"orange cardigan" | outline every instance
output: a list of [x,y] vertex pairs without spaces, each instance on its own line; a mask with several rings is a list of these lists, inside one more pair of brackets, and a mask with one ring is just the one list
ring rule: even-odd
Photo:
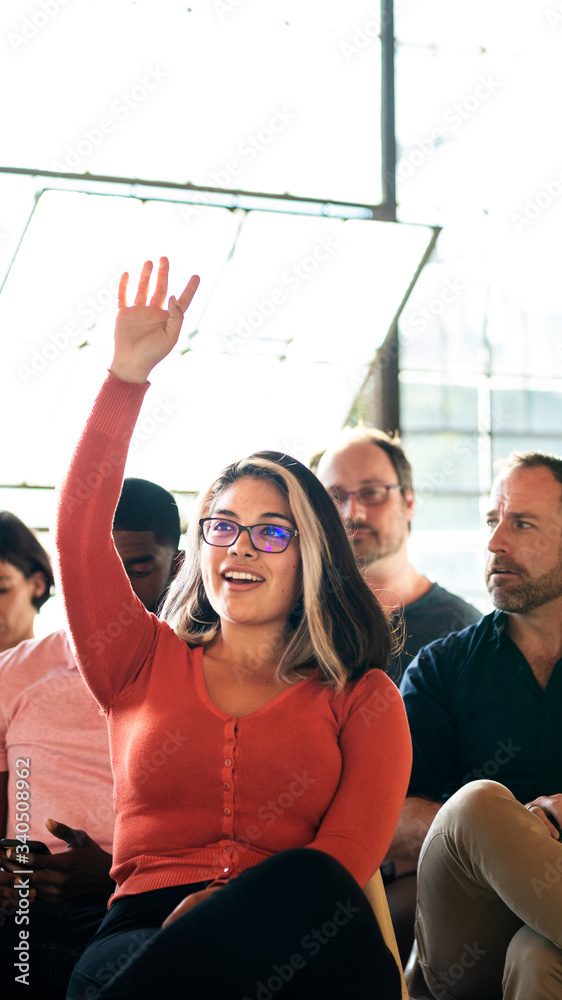
[[314,674],[288,688],[262,708],[238,720],[213,705],[205,689],[201,647],[192,650],[164,622],[147,612],[132,590],[111,538],[113,513],[119,496],[128,442],[147,387],[123,382],[110,375],[104,384],[77,449],[59,499],[57,535],[60,579],[76,658],[88,686],[107,714],[115,790],[116,819],[113,874],[121,894],[217,878],[228,879],[275,852],[294,846],[310,846],[328,852],[341,861],[361,885],[366,885],[387,851],[406,792],[411,764],[411,744],[404,708],[396,687],[381,670],[375,668],[337,694]]

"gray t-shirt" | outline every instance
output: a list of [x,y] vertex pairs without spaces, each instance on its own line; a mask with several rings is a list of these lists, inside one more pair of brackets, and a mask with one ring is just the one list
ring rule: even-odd
[[475,607],[433,582],[430,589],[418,599],[407,605],[403,609],[392,612],[391,617],[393,623],[398,629],[398,637],[404,636],[404,645],[400,653],[391,660],[388,672],[393,681],[398,685],[404,672],[420,649],[431,642],[445,637],[479,621],[482,615]]

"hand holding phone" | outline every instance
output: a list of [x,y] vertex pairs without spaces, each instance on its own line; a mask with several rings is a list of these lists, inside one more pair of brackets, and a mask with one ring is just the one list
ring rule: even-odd
[[[29,853],[46,854],[50,854],[51,853],[49,849],[43,842],[30,840],[26,844],[29,850]],[[22,840],[7,838],[2,838],[0,841],[0,846],[5,852],[7,848],[21,848],[23,844]]]

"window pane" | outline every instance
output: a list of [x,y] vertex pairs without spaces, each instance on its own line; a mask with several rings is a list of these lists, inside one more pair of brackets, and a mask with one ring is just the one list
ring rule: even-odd
[[492,408],[503,415],[505,429],[509,429],[512,434],[519,434],[544,435],[551,438],[558,431],[562,441],[562,395],[560,391],[550,392],[545,390],[537,391],[521,388],[509,390],[496,389],[491,392]]
[[453,489],[460,492],[473,492],[478,480],[478,438],[476,434],[461,434],[449,432],[429,433],[431,434],[418,434],[406,433],[402,435],[402,443],[413,468],[415,491],[422,497],[428,496],[436,492],[449,492]]
[[379,3],[356,0],[318,0],[251,3],[240,0],[190,0],[189,4],[177,2],[93,0],[69,4],[32,6],[8,0],[3,6],[2,92],[12,96],[3,102],[3,136],[11,136],[2,154],[3,165],[164,180],[251,191],[285,193],[373,204],[381,202]]
[[404,433],[409,430],[416,431],[440,430],[445,427],[449,429],[472,431],[478,426],[478,396],[477,389],[456,385],[441,385],[412,383],[403,379],[400,384],[400,400],[401,426]]

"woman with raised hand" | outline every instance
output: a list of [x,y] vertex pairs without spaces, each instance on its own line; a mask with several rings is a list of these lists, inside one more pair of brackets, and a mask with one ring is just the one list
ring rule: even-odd
[[[62,587],[76,655],[89,687],[107,714],[115,782],[116,825],[112,874],[118,884],[103,925],[74,969],[68,1000],[222,997],[226,1000],[265,1000],[281,989],[286,998],[400,997],[400,976],[362,889],[385,857],[407,788],[411,759],[410,737],[400,697],[385,672],[393,641],[386,618],[358,571],[335,505],[314,475],[296,460],[276,452],[259,452],[226,468],[200,499],[198,513],[190,526],[185,563],[173,584],[160,621],[136,600],[111,539],[112,515],[119,496],[127,449],[153,367],[172,350],[199,279],[193,276],[178,300],[171,296],[166,310],[168,260],[161,258],[154,295],[147,303],[152,263],[144,264],[134,305],[126,307],[127,274],[121,280],[113,362],[76,451],[60,495],[57,536]],[[186,444],[186,461],[195,441],[193,434]]]

